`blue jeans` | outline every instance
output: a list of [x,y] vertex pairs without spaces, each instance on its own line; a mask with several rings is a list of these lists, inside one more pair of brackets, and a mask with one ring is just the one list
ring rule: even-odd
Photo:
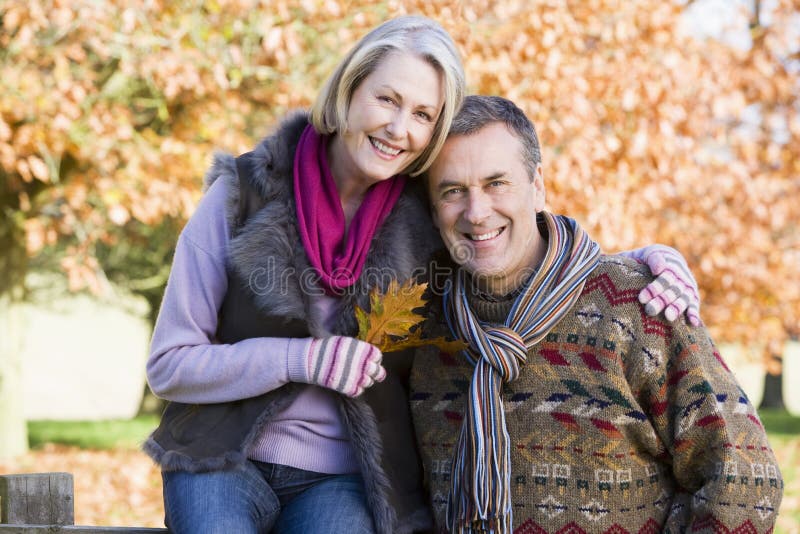
[[173,534],[268,534],[335,533],[374,534],[374,528],[371,513],[367,504],[363,480],[360,475],[333,475],[316,473],[281,465],[250,461],[231,470],[197,473],[182,471],[162,472],[166,524]]

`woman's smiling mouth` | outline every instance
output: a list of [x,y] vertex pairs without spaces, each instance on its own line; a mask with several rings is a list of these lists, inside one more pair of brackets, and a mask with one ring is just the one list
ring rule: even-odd
[[369,137],[370,143],[376,150],[382,154],[390,157],[394,157],[398,155],[402,152],[402,149],[393,147],[373,137]]

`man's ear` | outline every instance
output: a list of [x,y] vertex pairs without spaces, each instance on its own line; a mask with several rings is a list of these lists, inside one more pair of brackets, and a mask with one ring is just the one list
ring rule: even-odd
[[534,199],[535,210],[537,213],[542,211],[545,209],[546,199],[546,192],[544,184],[543,169],[541,163],[537,164],[534,174],[533,183],[535,191],[535,201]]

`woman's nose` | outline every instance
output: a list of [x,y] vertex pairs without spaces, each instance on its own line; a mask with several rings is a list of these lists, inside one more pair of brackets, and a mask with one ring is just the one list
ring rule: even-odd
[[389,123],[387,124],[386,129],[389,136],[395,139],[399,139],[405,136],[407,132],[407,122],[408,118],[405,112],[397,111],[393,116]]

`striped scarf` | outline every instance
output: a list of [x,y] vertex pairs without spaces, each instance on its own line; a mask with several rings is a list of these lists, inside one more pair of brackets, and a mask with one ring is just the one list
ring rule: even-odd
[[537,272],[516,299],[503,326],[491,326],[477,319],[468,305],[466,295],[470,283],[463,269],[455,275],[454,287],[444,295],[446,320],[453,335],[470,344],[463,353],[475,367],[469,391],[469,398],[452,468],[452,484],[448,500],[447,525],[450,532],[468,533],[479,532],[511,533],[512,527],[512,507],[510,493],[510,441],[507,431],[501,394],[502,382],[515,380],[527,358],[528,350],[541,340],[572,306],[581,293],[585,280],[597,264],[600,251],[599,247],[572,218],[540,212],[537,222],[546,224],[548,243],[547,253]]

